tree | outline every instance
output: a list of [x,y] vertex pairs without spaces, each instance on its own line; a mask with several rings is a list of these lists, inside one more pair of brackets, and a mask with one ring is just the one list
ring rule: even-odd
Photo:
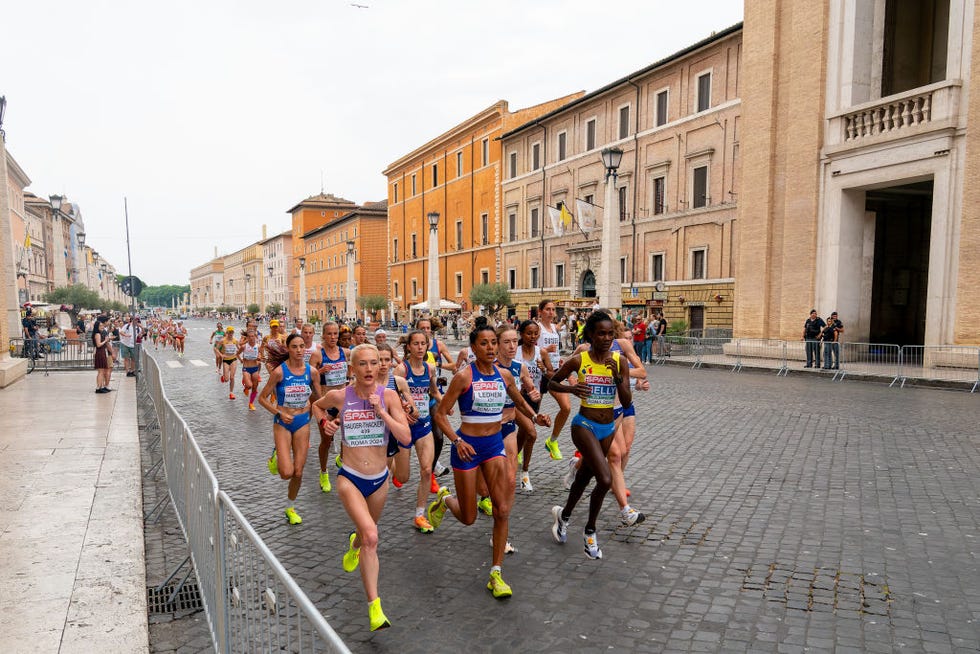
[[284,310],[283,305],[276,303],[272,303],[267,306],[267,313],[271,316],[275,316],[283,314]]
[[150,306],[170,307],[174,303],[179,305],[185,294],[190,292],[190,285],[163,285],[161,286],[145,286],[139,296],[139,300]]
[[260,311],[259,305],[255,303],[252,303],[247,306],[247,313],[254,315],[258,314]]
[[489,283],[487,284],[480,284],[473,286],[470,292],[470,300],[474,306],[481,305],[484,307],[488,314],[493,315],[505,307],[512,303],[510,291],[505,283]]
[[71,305],[75,308],[71,311],[73,318],[77,317],[78,311],[82,309],[91,309],[102,308],[103,301],[96,292],[80,284],[76,284],[70,286],[60,287],[53,290],[45,295],[45,301],[51,304]]
[[381,295],[366,295],[358,298],[358,303],[361,308],[371,312],[373,318],[377,318],[376,313],[387,308],[387,300],[385,296]]

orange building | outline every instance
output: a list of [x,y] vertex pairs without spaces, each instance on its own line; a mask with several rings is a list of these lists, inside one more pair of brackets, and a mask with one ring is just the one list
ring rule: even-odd
[[349,200],[321,194],[303,201],[290,210],[293,216],[293,271],[295,280],[292,286],[295,310],[290,315],[299,315],[300,274],[305,277],[306,301],[306,315],[322,321],[335,316],[345,316],[348,278],[347,258],[349,241],[353,246],[355,299],[359,308],[361,298],[370,295],[386,296],[386,251],[379,245],[385,241],[387,233],[387,214],[385,201],[359,206]]
[[393,312],[405,312],[410,306],[427,300],[429,226],[427,214],[439,212],[438,238],[440,298],[460,304],[464,310],[470,309],[469,291],[475,284],[500,281],[501,207],[500,203],[501,159],[500,136],[507,131],[582,95],[576,94],[510,113],[507,101],[499,101],[389,165],[383,173],[388,179],[388,295]]

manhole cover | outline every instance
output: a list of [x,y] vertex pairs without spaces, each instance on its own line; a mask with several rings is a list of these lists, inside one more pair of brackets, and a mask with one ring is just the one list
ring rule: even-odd
[[152,615],[179,613],[202,610],[203,606],[197,581],[188,580],[179,587],[175,584],[170,584],[161,588],[154,586],[147,588],[148,613]]

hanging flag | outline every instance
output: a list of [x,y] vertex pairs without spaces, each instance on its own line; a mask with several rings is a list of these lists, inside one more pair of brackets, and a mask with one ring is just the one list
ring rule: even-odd
[[576,203],[578,216],[579,225],[582,232],[587,234],[596,229],[598,225],[597,218],[596,205],[584,201],[580,199],[576,199]]
[[31,239],[29,233],[26,235],[25,244],[25,249],[29,249],[31,246]]
[[561,212],[558,208],[547,206],[552,226],[553,232],[557,235],[563,234],[564,228],[561,218]]
[[563,227],[563,231],[568,231],[571,229],[573,218],[572,214],[569,212],[567,207],[564,202],[560,202],[560,214],[561,222]]

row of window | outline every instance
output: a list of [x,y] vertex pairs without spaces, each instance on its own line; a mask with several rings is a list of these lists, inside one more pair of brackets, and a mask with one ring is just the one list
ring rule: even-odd
[[347,242],[349,240],[357,237],[357,229],[355,226],[351,232],[346,231],[315,240],[311,240],[305,243],[305,252],[308,254],[321,250],[329,246]]
[[[454,277],[455,285],[455,295],[462,298],[463,292],[463,273],[457,272]],[[413,277],[410,281],[411,289],[411,294],[410,299],[414,299],[420,297],[418,279]],[[485,269],[481,269],[480,274],[480,284],[488,284],[490,281],[489,270]],[[400,298],[400,282],[396,280],[392,282],[393,286],[393,298]]]
[[[490,143],[489,138],[484,138],[481,142],[481,167],[489,166],[490,158]],[[464,164],[464,151],[461,149],[455,153],[455,160],[456,178],[462,177],[465,173]],[[439,185],[440,179],[439,162],[429,164],[429,171],[431,178],[431,187],[433,188]],[[418,173],[412,173],[410,177],[410,193],[409,197],[413,197],[418,194]],[[399,182],[394,182],[392,191],[393,197],[393,203],[398,203],[400,199],[399,188]]]
[[[482,213],[480,216],[480,236],[478,244],[473,244],[474,246],[479,245],[485,246],[489,244],[490,239],[489,230],[489,213]],[[464,248],[464,243],[463,220],[458,218],[455,222],[455,250],[461,250]],[[418,247],[417,234],[412,234],[410,238],[410,258],[417,258],[418,254]],[[392,262],[398,262],[400,258],[399,244],[399,240],[397,237],[392,240]]]
[[[340,255],[328,256],[325,261],[323,260],[310,260],[307,265],[308,265],[307,273],[321,272],[332,267],[344,266],[347,262],[346,260],[347,256],[346,252]],[[354,256],[355,262],[357,259],[357,253],[355,249]]]
[[[708,111],[711,105],[711,71],[697,76],[697,89],[696,112]],[[669,88],[657,92],[654,99],[655,113],[654,122],[657,127],[664,125],[669,121]],[[631,104],[625,104],[618,109],[618,141],[627,138],[632,134],[631,119]],[[584,152],[596,149],[597,117],[586,120],[584,134]],[[560,162],[567,158],[567,131],[557,133],[556,160]],[[541,142],[531,144],[530,171],[539,170],[543,164],[541,154]],[[519,173],[517,151],[510,151],[508,155],[508,176],[513,180]]]
[[[318,287],[312,286],[308,291],[308,300],[317,300],[338,298],[342,298],[346,297],[346,283],[336,283],[332,285],[327,284],[325,292],[323,284]],[[357,281],[355,279],[354,283],[356,292]]]
[[[689,267],[689,279],[694,280],[707,279],[706,257],[707,247],[699,247],[690,249]],[[664,272],[665,268],[665,253],[650,253],[647,282],[656,282],[665,280]],[[554,268],[554,277],[551,287],[562,288],[567,286],[565,263],[555,263]],[[529,266],[528,288],[542,288],[544,281],[540,278],[539,266]],[[625,282],[630,279],[630,274],[628,257],[620,257],[620,278]],[[510,268],[507,272],[507,280],[509,288],[513,290],[518,289],[518,277],[516,268]]]

